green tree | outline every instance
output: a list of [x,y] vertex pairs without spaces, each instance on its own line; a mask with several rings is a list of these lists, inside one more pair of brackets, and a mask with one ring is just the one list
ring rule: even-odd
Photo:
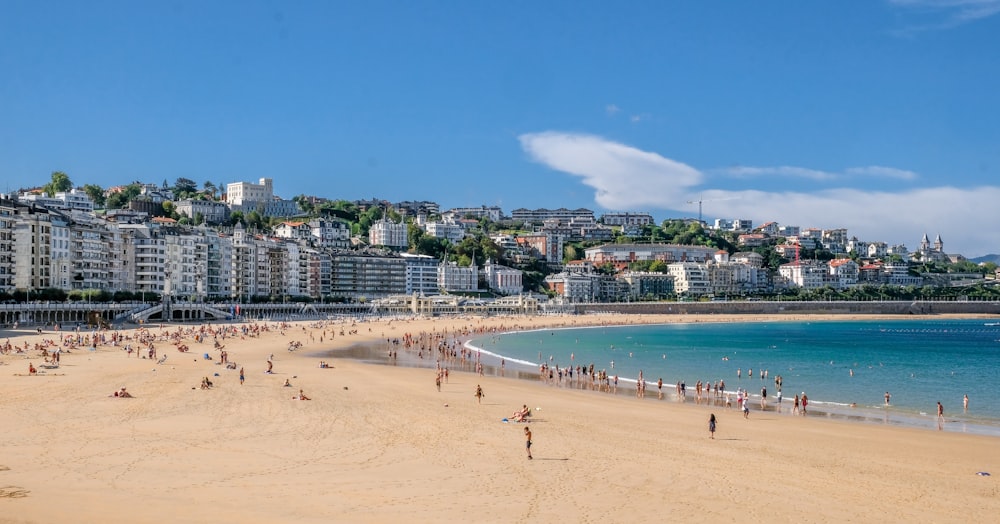
[[192,194],[197,192],[197,185],[193,180],[182,177],[176,178],[174,189],[179,199],[189,198]]
[[218,189],[216,185],[210,181],[205,181],[203,185],[205,192],[209,194],[215,200],[215,195]]
[[69,177],[66,173],[60,171],[56,171],[51,174],[51,181],[43,187],[43,190],[47,196],[52,197],[59,192],[65,192],[69,191],[73,188],[73,184]]
[[130,202],[139,195],[141,194],[142,188],[138,183],[134,183],[127,186],[120,191],[113,193],[107,198],[106,205],[107,209],[119,209],[127,207]]
[[106,203],[105,191],[100,186],[92,184],[87,184],[82,187],[84,191],[94,202],[96,208],[103,208]]
[[668,273],[668,264],[665,262],[660,260],[656,260],[651,262],[649,269],[650,272],[663,273]]

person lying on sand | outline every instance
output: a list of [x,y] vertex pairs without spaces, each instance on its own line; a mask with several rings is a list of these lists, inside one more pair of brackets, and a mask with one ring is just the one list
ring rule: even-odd
[[133,398],[133,397],[128,391],[127,393],[126,387],[122,386],[121,389],[115,392],[111,396],[118,398]]
[[312,399],[306,396],[305,396],[302,389],[300,389],[298,397],[299,400],[310,400]]

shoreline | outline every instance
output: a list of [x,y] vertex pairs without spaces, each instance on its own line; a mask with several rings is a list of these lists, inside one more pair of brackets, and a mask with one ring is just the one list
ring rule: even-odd
[[[1000,419],[978,419],[966,417],[938,419],[924,412],[893,407],[854,405],[834,400],[811,399],[808,418],[819,418],[861,424],[900,427],[1000,437]],[[537,364],[518,360],[472,345],[473,340],[484,338],[485,333],[458,339],[463,347],[481,354],[482,369],[487,376],[524,380],[564,391],[598,393],[616,398],[635,398],[636,378],[619,377],[621,384],[614,393],[598,391],[582,381],[568,379],[554,383],[543,380]],[[374,365],[407,367],[422,369],[435,369],[435,360],[429,356],[425,359],[404,350],[396,360],[387,357],[388,346],[369,343],[358,343],[348,348],[334,349],[316,354],[318,358],[347,358]],[[646,380],[647,397],[641,400],[695,406],[704,409],[715,409],[736,413],[736,391],[727,391],[732,397],[732,404],[727,408],[724,397],[696,400],[692,389],[684,399],[678,396],[672,384],[665,384],[663,399],[658,398],[655,381]],[[785,398],[779,403],[776,396],[769,394],[767,406],[762,410],[759,405],[760,394],[750,393],[751,414],[764,413],[792,417],[792,398]],[[639,322],[623,324],[599,324],[576,326],[540,326],[529,330],[496,332],[489,335],[545,331],[674,324],[679,322]],[[457,372],[475,373],[474,360],[445,359],[443,364]],[[768,321],[781,322],[841,322],[847,320],[835,316],[831,318],[787,319],[774,319]],[[739,320],[712,318],[706,322],[747,322],[763,320],[755,316],[752,320]],[[883,316],[880,320],[922,320],[911,316]],[[948,315],[953,319],[979,319],[965,315]],[[849,320],[867,320],[866,316]],[[703,318],[689,323],[705,322]],[[510,365],[502,367],[501,363]]]
[[[618,519],[662,519],[666,503],[672,518],[736,521],[864,521],[892,506],[899,521],[986,521],[1000,510],[995,480],[977,472],[1000,472],[995,437],[756,412],[747,420],[728,410],[714,410],[719,422],[715,441],[707,437],[708,408],[690,403],[640,402],[605,394],[587,394],[526,380],[456,371],[436,390],[433,359],[429,369],[375,365],[349,359],[329,359],[329,369],[317,366],[328,352],[420,333],[459,334],[479,330],[547,328],[610,320],[600,317],[418,318],[328,322],[217,324],[210,328],[233,330],[222,342],[236,369],[221,365],[211,337],[196,342],[191,334],[202,326],[145,326],[156,338],[157,360],[143,359],[103,342],[92,351],[84,344],[63,354],[58,371],[27,377],[28,362],[42,362],[32,344],[68,333],[23,334],[10,339],[28,353],[0,355],[0,390],[4,391],[5,453],[0,459],[0,523],[97,522],[304,522],[468,521],[507,522],[585,521],[613,510]],[[532,407],[533,461],[525,460],[523,425],[501,421],[524,403]],[[125,385],[135,398],[119,399],[109,395]],[[782,503],[761,506],[745,502],[761,498]],[[312,401],[291,400],[300,387]],[[479,385],[486,394],[479,404],[473,394]],[[214,383],[207,390],[197,387],[204,377]],[[244,328],[260,329],[259,334],[239,336]],[[246,383],[240,384],[238,368],[245,367]],[[135,338],[138,329],[118,333]],[[180,353],[174,343],[191,347]]]

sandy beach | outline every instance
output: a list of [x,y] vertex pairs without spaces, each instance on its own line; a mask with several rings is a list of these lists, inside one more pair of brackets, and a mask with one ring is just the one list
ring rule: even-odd
[[[159,337],[200,326],[150,325],[158,359],[140,358],[118,346],[82,344],[60,355],[60,367],[47,370],[36,344],[64,339],[66,332],[1,331],[0,340],[29,349],[0,356],[3,445],[0,455],[0,523],[145,522],[605,522],[689,519],[752,522],[915,522],[990,521],[1000,514],[1000,440],[994,437],[855,423],[818,417],[787,417],[759,412],[746,421],[736,411],[657,400],[654,392],[645,399],[553,387],[531,381],[453,371],[437,390],[433,369],[376,365],[318,356],[332,348],[382,342],[411,333],[708,320],[674,315],[669,317],[552,317],[444,318],[345,323],[254,324],[260,334],[219,339],[235,369],[221,365],[211,337],[197,342],[189,331],[182,337],[187,353]],[[525,403],[531,407],[532,461],[526,457],[524,424],[501,421]],[[719,419],[715,440],[709,438],[708,418],[713,411]],[[712,316],[712,321],[760,321],[757,317]],[[134,398],[113,397],[124,385]],[[479,384],[485,393],[480,404],[473,395]],[[297,400],[299,389],[312,400]],[[265,373],[272,353],[273,373]],[[200,388],[206,376],[214,385]],[[135,337],[136,329],[117,333]]]

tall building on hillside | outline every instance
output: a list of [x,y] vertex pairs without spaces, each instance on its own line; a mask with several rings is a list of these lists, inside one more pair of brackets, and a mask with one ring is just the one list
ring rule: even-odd
[[232,206],[242,206],[248,202],[258,202],[271,200],[274,196],[273,191],[273,180],[269,178],[261,178],[258,184],[247,182],[239,182],[227,184],[226,195],[227,202]]
[[404,249],[409,246],[408,237],[408,225],[404,223],[396,223],[383,218],[373,223],[369,230],[369,244],[373,246],[382,246],[399,249]]

